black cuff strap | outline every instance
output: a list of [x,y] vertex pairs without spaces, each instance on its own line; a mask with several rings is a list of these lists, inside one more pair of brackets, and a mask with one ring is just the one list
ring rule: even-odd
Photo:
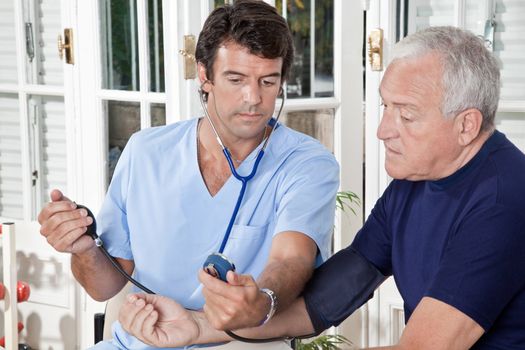
[[340,251],[315,270],[314,275],[308,283],[303,293],[307,311],[317,334],[332,326],[337,326],[373,296],[374,291],[386,278],[376,267],[352,248],[350,247]]

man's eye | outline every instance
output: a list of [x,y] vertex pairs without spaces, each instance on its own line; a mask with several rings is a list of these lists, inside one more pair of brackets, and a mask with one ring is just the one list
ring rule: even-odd
[[400,118],[401,116],[402,121],[407,122],[409,122],[413,120],[405,116],[401,115]]
[[276,82],[275,81],[267,80],[262,80],[261,84],[263,85],[261,86],[272,86],[276,84]]
[[381,101],[380,104],[380,106],[384,106],[382,107],[387,108],[387,106],[384,101]]
[[239,84],[241,81],[241,79],[237,78],[228,78],[228,81],[233,84]]

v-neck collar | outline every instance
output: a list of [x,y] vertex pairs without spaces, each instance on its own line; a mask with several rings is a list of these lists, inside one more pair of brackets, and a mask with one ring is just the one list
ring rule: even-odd
[[[224,196],[223,192],[229,192],[229,190],[233,185],[235,189],[240,188],[242,182],[238,180],[231,174],[214,196],[212,196],[206,184],[200,169],[198,161],[198,140],[197,136],[199,120],[203,118],[196,118],[192,128],[192,134],[193,146],[191,147],[192,151],[192,156],[194,167],[200,179],[201,188],[205,191],[211,200],[219,200],[220,197]],[[264,139],[238,166],[237,171],[241,176],[247,176],[252,172],[254,163],[257,156],[264,143]],[[276,133],[280,124],[277,124],[272,133]],[[271,144],[265,150],[265,152],[269,152]],[[268,157],[266,154],[260,162],[264,162],[264,159]],[[238,187],[231,184],[231,182],[238,183]],[[275,121],[272,117],[271,121]],[[258,177],[256,173],[254,177]],[[276,135],[272,135],[274,138]],[[253,179],[249,183],[255,180]]]

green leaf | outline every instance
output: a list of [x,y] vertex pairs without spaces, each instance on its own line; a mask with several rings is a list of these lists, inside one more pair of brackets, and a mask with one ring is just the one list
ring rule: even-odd
[[306,343],[301,340],[297,340],[296,345],[296,350],[335,350],[340,349],[339,345],[351,345],[352,343],[345,337],[341,335],[322,335]]
[[350,191],[341,191],[337,193],[336,198],[336,207],[344,212],[347,209],[351,211],[354,215],[358,215],[357,214],[355,209],[361,205],[361,202],[359,198],[354,192]]

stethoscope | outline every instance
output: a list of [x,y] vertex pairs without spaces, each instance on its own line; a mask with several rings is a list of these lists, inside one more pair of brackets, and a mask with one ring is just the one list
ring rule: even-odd
[[[276,119],[271,119],[271,129],[262,146],[258,152],[253,166],[251,172],[245,176],[240,175],[235,168],[231,154],[227,147],[223,143],[210,116],[205,99],[203,88],[205,84],[213,83],[207,79],[201,85],[199,89],[199,99],[205,115],[210,124],[218,142],[222,149],[230,168],[232,175],[241,182],[241,188],[233,211],[230,220],[218,251],[209,255],[203,265],[203,269],[209,274],[226,282],[226,275],[228,271],[235,271],[235,265],[223,253],[227,243],[246,190],[248,183],[255,175],[269,140],[276,127],[284,106],[285,97],[282,93],[282,101]],[[282,340],[284,338],[272,338],[262,339],[246,338],[238,335],[229,330],[224,331],[231,337],[239,341],[251,343],[264,343]],[[215,109],[218,116],[217,107]],[[280,88],[281,93],[283,88]]]
[[[224,144],[211,118],[207,107],[205,95],[203,88],[205,84],[213,84],[208,79],[201,84],[199,91],[199,99],[206,118],[210,124],[215,135],[218,143],[221,147],[227,161],[232,174],[235,178],[241,182],[241,188],[233,211],[218,252],[211,255],[207,258],[203,266],[206,272],[226,282],[226,272],[230,270],[235,271],[235,266],[223,253],[227,243],[237,215],[239,210],[249,181],[255,176],[260,162],[264,155],[266,147],[272,134],[276,127],[284,106],[285,98],[283,93],[281,105],[276,118],[271,120],[271,130],[267,137],[263,140],[263,144],[257,154],[254,164],[250,173],[245,176],[240,175],[234,165],[231,153]],[[221,264],[220,260],[224,260]]]
[[[258,152],[254,164],[250,173],[244,176],[240,175],[234,165],[231,153],[222,141],[209,114],[203,89],[204,84],[212,84],[210,80],[205,80],[201,85],[198,91],[199,95],[199,99],[206,117],[210,124],[218,142],[225,156],[232,174],[235,178],[241,182],[241,188],[233,211],[218,252],[210,254],[203,265],[203,269],[209,274],[226,282],[226,275],[229,270],[235,271],[235,266],[223,253],[242,202],[248,183],[255,175],[269,140],[278,123],[286,99],[281,88],[282,100],[276,119],[270,119],[271,129],[262,146]],[[96,232],[96,223],[95,218],[91,211],[83,205],[77,204],[78,209],[83,208],[93,220],[92,224],[87,228],[86,234],[92,237],[96,244],[111,263],[125,278],[140,289],[149,294],[156,294],[129,275],[120,265],[115,258],[110,255],[104,246],[103,242]],[[231,331],[227,330],[225,332],[232,338],[243,342],[254,343],[264,343],[287,339],[281,337],[277,338],[259,339],[247,338],[237,335]]]

